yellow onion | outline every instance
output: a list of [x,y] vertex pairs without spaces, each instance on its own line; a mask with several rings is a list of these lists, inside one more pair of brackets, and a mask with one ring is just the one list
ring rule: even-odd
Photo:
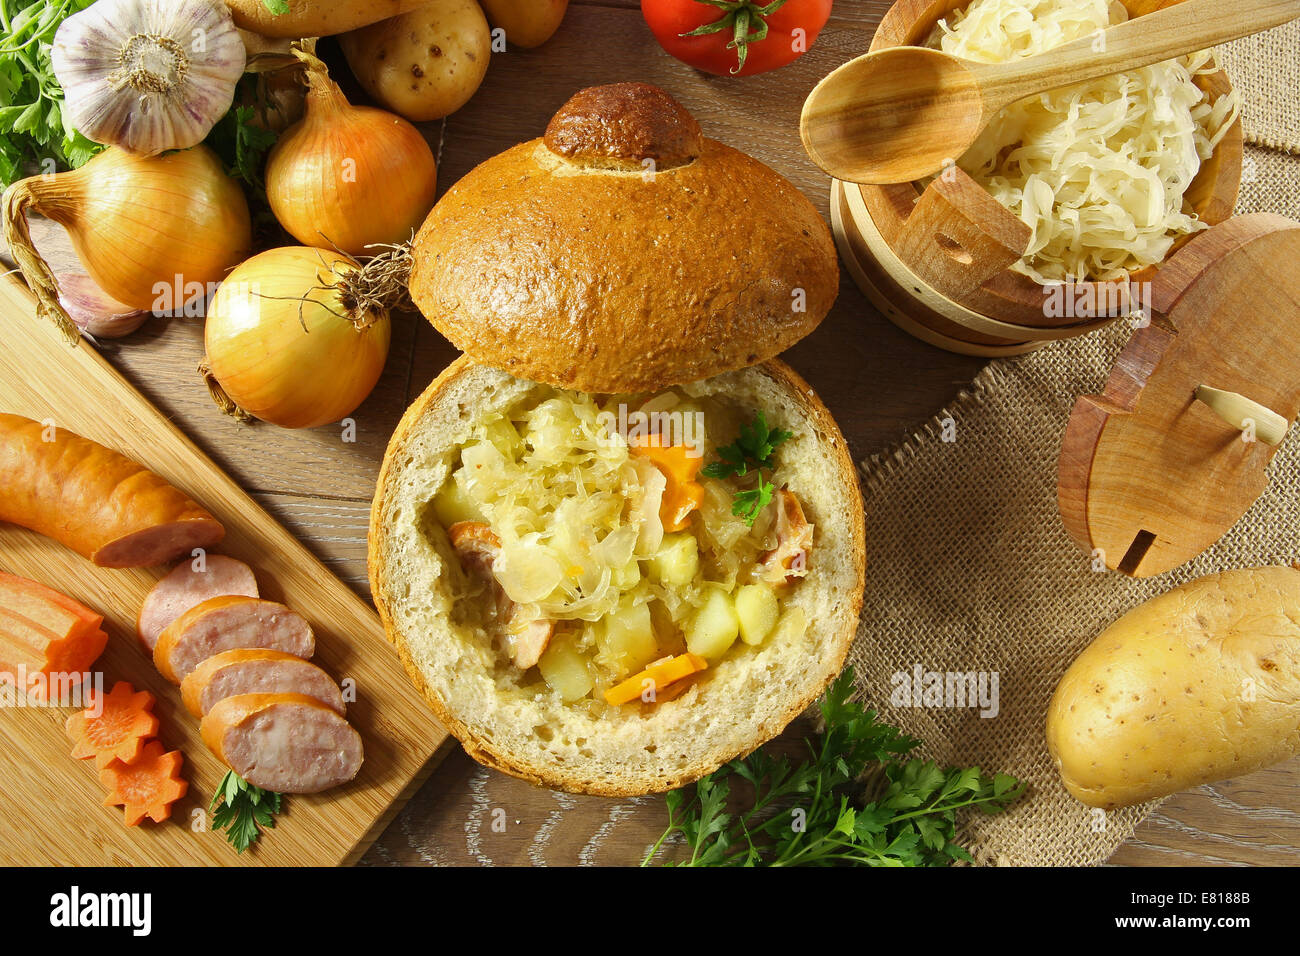
[[80,334],[59,301],[59,283],[30,240],[26,213],[37,212],[65,227],[85,271],[106,295],[134,309],[169,312],[180,308],[195,290],[215,286],[252,248],[249,208],[241,188],[225,173],[216,155],[204,145],[151,157],[134,156],[114,147],[104,151],[78,169],[51,175],[39,175],[14,183],[4,195],[4,235],[15,259],[38,300],[38,314],[52,318],[72,343]]
[[208,305],[205,332],[206,361],[199,367],[220,407],[243,420],[250,416],[288,428],[314,427],[342,419],[356,409],[374,388],[385,364],[391,336],[390,309],[406,300],[405,282],[409,272],[409,254],[404,248],[376,257],[363,267],[350,257],[334,251],[305,247],[283,247],[262,252],[235,268]]
[[305,117],[282,134],[268,158],[265,180],[269,205],[282,226],[299,241],[311,246],[327,246],[352,255],[363,255],[369,245],[395,244],[409,240],[432,207],[436,190],[436,166],[433,152],[422,135],[410,122],[381,109],[351,105],[318,58],[302,49],[294,52],[306,65],[307,91]]

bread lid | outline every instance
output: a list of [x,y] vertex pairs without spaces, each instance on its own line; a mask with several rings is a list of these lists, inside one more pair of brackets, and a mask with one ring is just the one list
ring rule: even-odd
[[1300,253],[1300,224],[1267,212],[1234,218],[1195,237],[1160,269],[1149,288],[1152,323],[1138,329],[1119,357],[1102,394],[1079,397],[1068,424],[1060,460],[1058,498],[1061,515],[1072,537],[1106,566],[1140,578],[1160,574],[1192,560],[1229,530],[1268,486],[1267,466],[1300,410],[1300,273],[1293,267]]
[[702,136],[696,120],[666,92],[643,83],[623,83],[580,90],[554,115],[543,138],[522,143],[478,166],[453,186],[431,212],[413,243],[412,299],[437,329],[470,357],[521,378],[597,393],[650,391],[761,363],[811,333],[829,310],[838,291],[838,267],[831,233],[813,205],[786,179],[748,155]]

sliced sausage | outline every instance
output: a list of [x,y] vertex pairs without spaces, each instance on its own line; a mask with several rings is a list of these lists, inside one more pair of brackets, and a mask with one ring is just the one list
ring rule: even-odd
[[314,653],[314,636],[308,623],[297,613],[278,603],[244,596],[220,596],[203,602],[183,614],[162,631],[154,650],[154,662],[161,674],[177,685],[205,660],[222,652],[238,648],[269,648],[307,659]]
[[197,548],[209,548],[224,538],[224,528],[212,515],[166,481],[119,453],[62,429],[47,429],[42,423],[16,415],[0,414],[0,520],[25,527],[58,540],[102,567],[142,567],[169,563]]
[[775,503],[777,509],[775,527],[777,538],[776,546],[761,557],[759,565],[762,571],[761,580],[776,585],[794,584],[807,573],[808,561],[814,538],[814,526],[807,521],[797,497],[785,487],[777,492]]
[[148,651],[152,652],[162,631],[186,611],[210,598],[226,595],[259,596],[258,585],[252,569],[241,561],[222,555],[212,554],[205,557],[203,571],[194,571],[193,561],[184,561],[158,582],[146,597],[138,617],[138,636]]
[[182,698],[188,710],[196,717],[202,717],[218,702],[228,697],[257,693],[297,693],[316,698],[341,715],[345,715],[345,703],[340,688],[326,672],[314,664],[287,653],[268,649],[233,649],[210,657],[193,670],[181,683]]
[[500,538],[483,522],[463,521],[452,524],[448,530],[449,539],[464,570],[485,582],[491,591],[493,601],[488,626],[493,638],[502,645],[517,667],[526,670],[536,665],[554,634],[554,621],[533,617],[523,608],[511,601],[495,577],[493,568],[501,549]]
[[291,693],[283,694],[247,694],[227,698],[214,705],[201,722],[200,732],[206,745],[224,763],[254,786],[282,793],[317,793],[355,778],[363,759],[362,739],[355,729],[334,710],[312,697]]

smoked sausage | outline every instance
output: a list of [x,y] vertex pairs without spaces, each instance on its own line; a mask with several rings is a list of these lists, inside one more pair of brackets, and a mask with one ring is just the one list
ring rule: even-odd
[[241,561],[222,555],[213,554],[205,556],[201,570],[195,570],[193,561],[184,561],[158,582],[146,597],[138,617],[137,632],[142,643],[151,654],[162,631],[177,618],[193,607],[211,598],[226,595],[259,596],[258,586],[252,569]]
[[116,452],[73,433],[20,416],[0,413],[0,519],[54,538],[103,568],[144,567],[167,563],[198,548],[208,548],[224,538],[224,528],[210,513],[148,469]]
[[201,718],[220,701],[228,697],[254,693],[298,693],[318,699],[342,716],[346,713],[341,689],[328,674],[314,664],[293,655],[276,650],[242,648],[223,652],[207,659],[185,677],[181,684],[182,700],[192,715]]
[[311,696],[291,694],[248,694],[225,698],[214,706],[202,720],[200,730],[204,742],[219,759],[254,786],[282,793],[315,793],[349,781],[357,775],[363,759],[362,741],[356,730],[336,712]]
[[249,597],[228,595],[209,599],[190,609],[163,630],[154,649],[154,663],[161,674],[177,685],[205,660],[222,652],[238,648],[269,648],[307,659],[314,653],[314,636],[309,624],[297,613],[278,603]]

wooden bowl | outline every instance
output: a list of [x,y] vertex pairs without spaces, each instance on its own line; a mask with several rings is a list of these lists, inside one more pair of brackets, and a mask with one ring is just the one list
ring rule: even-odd
[[[992,358],[1018,355],[1043,347],[1047,342],[1024,341],[972,331],[966,324],[952,321],[930,307],[931,291],[916,280],[901,285],[881,266],[878,233],[869,240],[863,233],[848,200],[848,184],[833,179],[830,202],[832,232],[845,267],[857,286],[890,322],[909,334],[936,347],[960,354]],[[884,254],[893,256],[885,247]]]
[[[1020,259],[1028,239],[1028,228],[965,173],[955,167],[923,189],[913,182],[886,186],[844,185],[852,206],[864,208],[871,222],[865,225],[857,215],[859,230],[876,231],[915,279],[973,315],[997,320],[1006,335],[1013,326],[1023,340],[1082,333],[1097,325],[1074,317],[1046,315],[1044,287],[1008,267]],[[1202,166],[1186,195],[1201,220],[1212,227],[1230,217],[1240,188],[1244,137],[1238,120]],[[899,0],[888,10],[871,44],[872,51],[900,45],[924,45],[939,19],[967,5],[970,0]],[[1130,312],[1130,284],[1149,281],[1158,265],[1130,273],[1127,280],[1074,284],[1073,292],[1080,300],[1107,304],[1110,319]],[[1215,98],[1232,90],[1223,70],[1197,78],[1197,84]],[[1182,0],[1122,0],[1132,16],[1140,16]],[[1180,237],[1174,251],[1192,237]]]

